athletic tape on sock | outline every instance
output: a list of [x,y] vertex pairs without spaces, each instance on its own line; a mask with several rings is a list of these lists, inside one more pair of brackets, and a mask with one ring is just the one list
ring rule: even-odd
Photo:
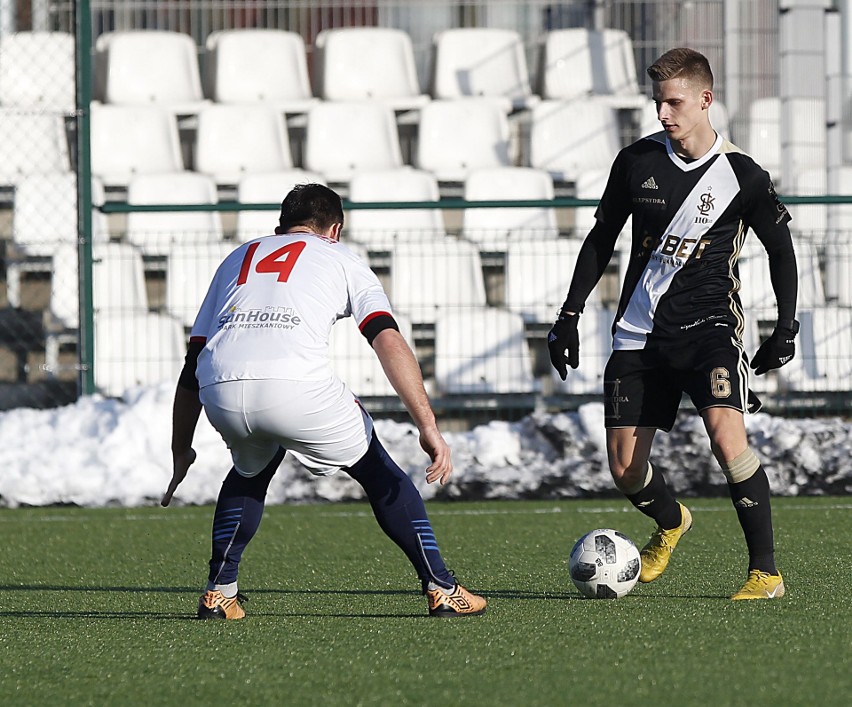
[[760,461],[749,447],[745,451],[729,462],[720,462],[720,466],[728,482],[732,484],[739,483],[748,479],[755,473],[760,466]]
[[649,461],[647,467],[646,474],[641,482],[634,487],[623,491],[624,494],[628,496],[637,494],[638,493],[650,484],[653,476],[653,469]]

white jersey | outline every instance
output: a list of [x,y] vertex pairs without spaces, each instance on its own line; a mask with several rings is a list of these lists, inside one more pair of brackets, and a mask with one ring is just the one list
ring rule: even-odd
[[227,381],[261,379],[320,380],[334,376],[327,353],[331,327],[340,318],[353,315],[360,329],[376,315],[391,314],[390,303],[378,279],[366,263],[343,244],[313,233],[291,233],[263,237],[246,243],[231,253],[218,268],[192,328],[191,339],[206,344],[198,357],[196,374],[200,387]]

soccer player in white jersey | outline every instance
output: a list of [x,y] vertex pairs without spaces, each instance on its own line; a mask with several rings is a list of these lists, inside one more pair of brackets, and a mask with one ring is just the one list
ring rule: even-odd
[[245,615],[237,589],[238,567],[243,551],[259,527],[268,485],[287,451],[318,476],[343,470],[362,485],[381,528],[403,550],[419,576],[431,616],[462,616],[483,614],[487,601],[459,585],[445,566],[422,499],[414,484],[386,453],[373,430],[372,420],[343,381],[334,374],[328,358],[328,340],[333,323],[351,315],[372,347],[420,433],[420,444],[433,463],[426,469],[426,482],[446,484],[452,472],[451,452],[439,430],[426,393],[419,365],[393,318],[388,299],[373,271],[339,240],[344,218],[340,196],[323,185],[309,184],[296,186],[284,199],[276,234],[256,239],[232,251],[217,270],[193,326],[185,364],[176,389],[173,413],[173,477],[161,503],[166,506],[196,457],[191,443],[202,408],[229,447],[234,464],[223,484],[215,511],[208,587],[196,611],[200,618],[242,619]]
[[776,196],[769,175],[744,153],[715,132],[707,115],[713,100],[713,77],[707,58],[692,49],[678,48],[668,51],[648,68],[662,131],[646,137],[621,150],[615,161],[592,228],[581,249],[565,302],[548,337],[551,361],[564,381],[568,366],[579,367],[578,321],[587,298],[604,271],[626,219],[632,214],[632,240],[629,262],[613,327],[613,352],[604,371],[605,419],[609,465],[616,485],[638,510],[655,520],[658,527],[642,551],[641,582],[652,582],[663,572],[678,541],[693,523],[689,510],[675,500],[660,471],[648,462],[656,429],[671,430],[683,392],[689,395],[703,420],[714,455],[725,476],[748,549],[748,577],[731,599],[779,599],[786,589],[775,562],[768,478],[747,440],[743,413],[760,405],[748,388],[748,361],[742,342],[744,316],[739,297],[737,258],[750,227],[768,252],[771,280],[777,303],[777,324],[771,336],[761,344],[750,364],[758,376],[787,363],[795,354],[797,271],[786,209]]

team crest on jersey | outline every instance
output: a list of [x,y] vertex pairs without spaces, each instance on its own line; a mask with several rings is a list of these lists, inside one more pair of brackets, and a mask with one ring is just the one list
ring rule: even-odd
[[697,209],[700,214],[701,215],[695,218],[695,223],[710,223],[709,214],[715,207],[715,199],[711,192],[712,188],[708,186],[707,191],[700,195]]

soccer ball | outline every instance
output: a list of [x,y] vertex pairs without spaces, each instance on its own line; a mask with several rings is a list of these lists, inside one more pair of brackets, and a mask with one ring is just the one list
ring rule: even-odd
[[630,592],[638,580],[641,564],[639,551],[634,543],[627,536],[613,529],[596,529],[583,536],[575,544],[569,556],[569,571],[572,581],[582,594],[590,598],[619,598]]

